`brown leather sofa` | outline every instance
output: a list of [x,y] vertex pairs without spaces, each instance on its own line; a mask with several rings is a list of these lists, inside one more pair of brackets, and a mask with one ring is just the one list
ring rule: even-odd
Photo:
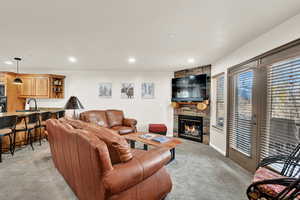
[[114,131],[77,120],[60,119],[62,120],[51,119],[46,122],[49,138],[50,147],[52,156],[55,166],[80,200],[159,200],[165,198],[172,188],[172,183],[169,175],[164,166],[170,159],[170,152],[164,148],[158,148],[147,151],[131,149],[125,139]]
[[108,128],[118,132],[120,135],[129,133],[136,132],[136,127],[137,121],[134,119],[125,118],[124,115],[123,111],[119,110],[89,110],[91,111],[82,112],[80,115],[80,120],[87,122],[96,124],[102,127]]

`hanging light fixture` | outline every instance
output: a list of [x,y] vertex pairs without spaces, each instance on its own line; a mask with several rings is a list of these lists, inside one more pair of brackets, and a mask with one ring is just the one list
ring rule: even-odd
[[17,76],[14,80],[13,83],[18,85],[23,84],[23,81],[18,77],[19,71],[19,63],[22,59],[18,57],[15,57],[14,60],[16,60],[17,64]]

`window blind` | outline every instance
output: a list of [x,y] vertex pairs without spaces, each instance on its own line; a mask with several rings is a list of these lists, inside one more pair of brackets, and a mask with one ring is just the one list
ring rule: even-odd
[[223,128],[224,126],[225,107],[224,102],[224,75],[221,75],[216,78],[216,123],[215,125],[220,128]]
[[249,70],[235,74],[232,79],[232,85],[231,100],[232,106],[230,106],[229,127],[229,144],[231,148],[249,157],[251,156],[252,144],[252,136],[253,132],[252,123],[252,91],[255,78],[253,70]]
[[267,84],[266,115],[261,128],[261,135],[260,158],[262,159],[268,156],[283,154],[289,154],[299,142],[300,133],[299,129],[300,125],[300,57],[294,58],[275,63],[266,67],[267,73]]

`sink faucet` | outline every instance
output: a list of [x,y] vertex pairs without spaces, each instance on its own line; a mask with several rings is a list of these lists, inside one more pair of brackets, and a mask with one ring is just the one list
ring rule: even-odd
[[37,102],[35,98],[29,98],[27,102],[27,104],[30,104],[31,101],[34,101],[35,105],[35,111],[38,110],[37,107]]

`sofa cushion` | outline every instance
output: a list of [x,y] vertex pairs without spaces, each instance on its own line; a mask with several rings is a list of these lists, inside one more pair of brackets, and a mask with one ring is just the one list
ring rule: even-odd
[[124,118],[123,120],[123,124],[124,126],[135,127],[137,124],[137,120],[129,118]]
[[[155,148],[148,151],[139,150],[135,150],[135,155],[133,159],[128,162],[124,164],[120,164],[114,165],[114,170],[110,171],[104,175],[104,186],[110,193],[114,194],[119,193],[127,189],[148,178],[164,167],[164,166],[171,158],[169,149],[165,148]],[[119,178],[122,177],[122,179]]]
[[126,126],[115,126],[111,128],[116,131],[121,135],[131,133],[135,131],[133,128]]
[[123,111],[119,110],[107,110],[106,112],[108,120],[108,122],[110,126],[110,127],[119,126],[123,125],[123,121],[124,117]]
[[112,164],[116,164],[122,162],[126,162],[132,159],[132,154],[129,145],[126,140],[114,131],[106,128],[100,127],[96,125],[91,123],[87,123],[79,120],[67,119],[68,118],[64,119],[71,125],[76,128],[79,129],[83,129],[93,133],[101,140],[105,142],[108,147],[108,148],[110,155]]
[[92,111],[87,111],[80,114],[80,119],[83,121],[93,123],[98,125],[102,127],[108,128],[110,127],[108,121],[106,114],[106,111],[98,110],[90,110]]

